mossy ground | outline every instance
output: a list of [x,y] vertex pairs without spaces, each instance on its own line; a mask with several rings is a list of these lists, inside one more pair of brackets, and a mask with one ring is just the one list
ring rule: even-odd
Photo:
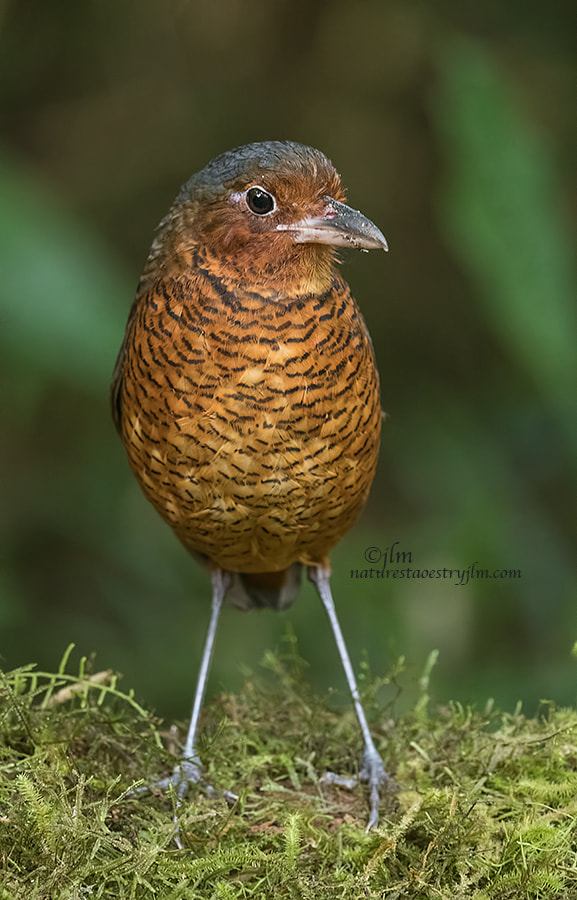
[[[362,750],[352,710],[338,709],[310,692],[296,653],[268,657],[259,676],[248,675],[242,693],[217,697],[205,708],[200,752],[210,784],[240,794],[234,807],[193,790],[177,811],[174,796],[156,791],[130,792],[136,782],[150,783],[171,770],[185,730],[170,730],[120,689],[110,672],[90,674],[84,661],[78,673],[42,674],[27,666],[3,676],[0,694],[0,900],[71,900],[77,898],[196,900],[366,898],[474,898],[480,900],[519,898],[564,898],[577,896],[577,712],[545,705],[537,717],[495,712],[490,705],[478,713],[456,705],[433,710],[427,698],[429,668],[422,677],[417,698],[409,710],[395,716],[395,696],[403,679],[401,664],[384,680],[361,679],[374,736],[397,786],[384,794],[379,829],[366,834],[367,803],[363,786],[350,790],[322,784],[323,772],[353,773]],[[183,850],[174,843],[176,814]]]

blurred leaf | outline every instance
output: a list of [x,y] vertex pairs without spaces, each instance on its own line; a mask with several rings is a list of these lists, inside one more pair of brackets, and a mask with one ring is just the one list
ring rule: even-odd
[[577,439],[574,405],[577,382],[577,305],[577,281],[574,265],[574,249],[562,212],[559,189],[555,177],[555,160],[547,145],[523,117],[507,80],[481,45],[463,40],[453,40],[443,44],[439,60],[440,77],[435,118],[446,162],[446,175],[441,199],[442,223],[454,249],[472,275],[488,318],[510,352],[533,378],[572,434]]
[[0,285],[0,344],[4,358],[20,361],[26,368],[93,390],[109,379],[120,342],[134,286],[106,248],[58,201],[33,173],[27,171],[4,153],[0,153],[0,267],[2,274]]

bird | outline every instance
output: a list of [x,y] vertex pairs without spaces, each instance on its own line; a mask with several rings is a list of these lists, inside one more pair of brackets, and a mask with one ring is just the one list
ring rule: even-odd
[[181,762],[162,785],[174,784],[181,800],[190,783],[204,781],[196,746],[201,711],[222,607],[287,609],[296,598],[304,569],[327,611],[365,745],[359,775],[368,782],[370,809],[367,830],[378,825],[381,788],[390,780],[371,734],[332,596],[329,554],[357,519],[366,502],[377,464],[382,418],[379,377],[372,343],[365,321],[337,265],[340,248],[389,249],[385,237],[373,222],[347,204],[340,175],[326,155],[316,149],[293,141],[261,141],[220,153],[185,183],[157,229],[138,287],[113,375],[111,393],[113,417],[132,470],[145,495],[191,555],[210,570],[212,590],[211,612],[195,691],[192,714]]

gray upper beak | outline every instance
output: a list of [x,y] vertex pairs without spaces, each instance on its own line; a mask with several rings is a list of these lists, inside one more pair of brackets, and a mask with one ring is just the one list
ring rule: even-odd
[[360,212],[330,197],[325,197],[326,205],[322,214],[317,217],[307,217],[291,224],[279,224],[277,230],[290,231],[296,243],[316,243],[367,250],[380,249],[388,250],[387,240],[377,226]]

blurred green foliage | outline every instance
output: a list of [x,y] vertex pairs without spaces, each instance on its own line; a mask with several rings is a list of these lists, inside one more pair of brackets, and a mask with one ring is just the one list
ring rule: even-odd
[[[364,519],[334,554],[334,591],[354,660],[365,650],[375,672],[401,652],[417,670],[433,647],[441,649],[436,699],[496,696],[502,705],[521,697],[530,708],[543,696],[570,703],[575,695],[569,655],[575,636],[576,280],[574,242],[576,182],[571,51],[567,37],[572,5],[565,1],[533,18],[519,3],[473,10],[448,1],[433,9],[399,3],[291,2],[125,2],[7,3],[1,24],[0,99],[3,127],[0,161],[0,370],[3,404],[0,613],[1,651],[8,666],[34,661],[49,670],[72,639],[83,652],[97,651],[99,664],[122,670],[139,695],[167,715],[187,715],[208,612],[209,582],[148,507],[129,471],[108,414],[108,384],[138,275],[156,226],[183,181],[217,152],[253,139],[290,138],[323,148],[343,174],[351,202],[375,220],[390,240],[390,256],[349,254],[342,264],[373,333],[388,414],[379,473]],[[289,619],[317,684],[345,689],[322,609],[308,585],[289,614],[227,612],[219,635],[212,684],[235,685],[241,665],[277,643]],[[350,569],[366,567],[366,547],[388,548],[396,540],[417,566],[521,569],[522,579],[472,582],[355,580]]]
[[436,117],[448,170],[443,197],[441,223],[445,225],[452,246],[473,277],[488,321],[507,351],[532,380],[558,415],[561,428],[568,427],[573,451],[577,450],[577,420],[574,415],[577,359],[576,281],[574,243],[558,201],[562,189],[555,172],[555,160],[545,143],[536,136],[520,115],[513,95],[486,51],[469,42],[457,41],[443,46],[440,68],[441,78],[436,107]]

